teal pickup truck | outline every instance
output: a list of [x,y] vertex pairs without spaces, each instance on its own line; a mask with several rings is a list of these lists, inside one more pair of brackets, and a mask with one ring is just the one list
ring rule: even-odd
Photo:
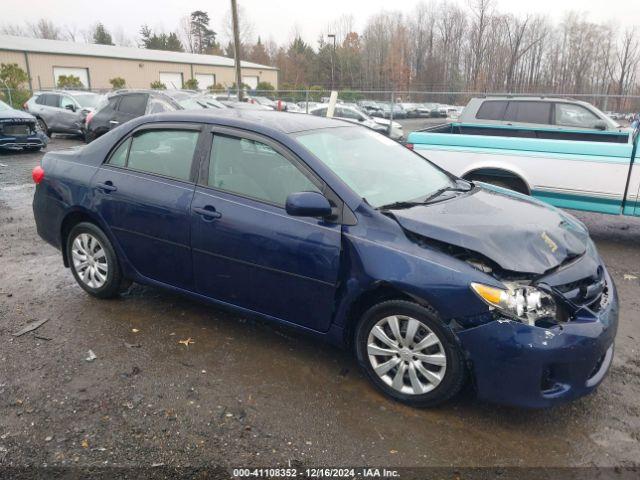
[[406,145],[444,169],[462,178],[490,183],[530,195],[558,207],[603,213],[640,216],[640,166],[635,162],[638,145],[638,130],[620,127],[596,108],[586,103],[568,99],[533,97],[502,97],[472,98],[457,122],[435,126],[409,134]]

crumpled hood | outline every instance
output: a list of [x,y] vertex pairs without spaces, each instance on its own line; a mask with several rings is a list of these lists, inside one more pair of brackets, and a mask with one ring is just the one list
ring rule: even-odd
[[482,185],[475,188],[470,192],[436,203],[391,211],[404,229],[424,237],[467,249],[478,253],[492,260],[503,269],[522,273],[541,274],[561,264],[569,258],[581,255],[585,252],[589,239],[588,231],[581,223],[571,216],[557,209],[525,196],[492,186]]

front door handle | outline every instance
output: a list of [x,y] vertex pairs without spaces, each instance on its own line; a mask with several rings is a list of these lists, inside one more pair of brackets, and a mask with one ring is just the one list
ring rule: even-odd
[[108,193],[113,192],[117,190],[117,188],[111,181],[107,181],[104,183],[97,183],[96,187],[106,193]]
[[203,207],[196,207],[191,210],[196,213],[202,216],[205,221],[210,221],[214,219],[219,219],[223,215],[215,209],[212,205],[207,205]]

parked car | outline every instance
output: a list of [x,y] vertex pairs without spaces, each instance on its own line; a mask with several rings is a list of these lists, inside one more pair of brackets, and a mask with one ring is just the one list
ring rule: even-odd
[[313,109],[321,105],[323,105],[319,102],[315,102],[311,101],[308,102],[302,101],[297,104],[303,113],[304,112],[310,111]]
[[[399,141],[404,138],[404,134],[402,125],[396,122],[392,123],[391,131],[389,134],[389,125],[390,121],[385,119],[371,117],[361,110],[355,107],[351,107],[342,105],[336,105],[334,112],[334,117],[339,118],[354,123],[359,124],[378,132],[389,136],[393,139]],[[314,116],[326,117],[328,108],[327,106],[321,106],[308,112]]]
[[381,117],[382,113],[381,112],[382,108],[380,104],[374,101],[362,100],[357,103],[361,110],[365,111],[368,115],[374,116]]
[[471,99],[459,117],[460,122],[466,124],[483,125],[535,127],[539,128],[544,125],[554,130],[579,129],[611,131],[620,131],[620,125],[605,114],[589,103],[572,99],[541,97],[495,96],[497,97],[479,97]]
[[54,133],[62,133],[84,135],[85,131],[85,120],[88,114],[94,112],[103,96],[92,92],[60,90],[62,91],[37,92],[23,105],[23,109],[35,116],[42,131],[48,136]]
[[36,118],[32,115],[26,112],[15,109],[4,102],[0,101],[0,151],[15,150],[39,150],[47,145],[48,141],[47,137],[38,126]]
[[194,99],[199,95],[189,92],[167,90],[163,91],[159,90],[120,90],[109,96],[100,109],[96,112],[88,115],[85,124],[85,141],[89,143],[107,132],[113,128],[130,120],[146,114],[151,114],[185,109],[192,110],[208,108]]
[[255,103],[241,102],[229,100],[219,100],[221,104],[225,106],[230,109],[243,110],[269,111],[273,111],[273,108]]
[[264,106],[269,107],[273,110],[277,110],[277,102],[267,97],[261,96],[251,96],[253,97],[248,97],[247,100],[250,103],[256,103]]
[[418,104],[414,103],[408,103],[404,102],[399,104],[406,113],[407,118],[415,118],[419,116],[418,108]]
[[[640,216],[640,168],[638,164],[638,147],[640,132],[627,128],[615,128],[582,103],[558,99],[518,100],[507,100],[508,105],[494,104],[492,99],[487,107],[474,105],[471,110],[476,116],[469,115],[466,106],[458,121],[428,128],[409,135],[408,144],[417,152],[444,169],[466,179],[487,182],[538,198],[557,207],[620,215]],[[516,112],[512,117],[506,117],[506,112]],[[484,117],[493,117],[487,122]]]
[[[380,108],[378,111],[371,113],[372,116],[377,117],[387,118],[391,118],[391,104],[387,103],[379,103]],[[408,117],[406,113],[400,104],[393,104],[393,119],[404,118]]]
[[431,406],[455,396],[469,376],[481,399],[528,407],[550,406],[591,393],[603,379],[611,364],[618,314],[617,291],[584,225],[569,214],[507,190],[457,179],[386,136],[338,120],[268,111],[171,112],[131,120],[82,149],[46,154],[32,173],[36,185],[33,206],[38,235],[57,248],[81,288],[96,298],[114,297],[132,281],[164,288],[292,327],[355,350],[359,362],[373,384],[390,397],[414,406]]

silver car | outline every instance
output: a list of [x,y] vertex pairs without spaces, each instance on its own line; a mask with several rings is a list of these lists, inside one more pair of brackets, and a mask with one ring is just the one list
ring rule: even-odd
[[[403,129],[402,125],[394,121],[391,125],[391,130],[389,133],[389,128],[390,120],[382,118],[371,117],[358,107],[343,106],[339,104],[335,107],[333,117],[342,119],[352,123],[356,123],[388,136],[394,140],[401,141],[404,137]],[[310,110],[308,114],[325,117],[327,113],[328,107],[326,104]]]
[[25,110],[35,116],[42,131],[49,137],[53,133],[84,134],[86,116],[95,110],[103,95],[90,92],[80,91],[51,91],[49,92],[36,92],[24,105]]

